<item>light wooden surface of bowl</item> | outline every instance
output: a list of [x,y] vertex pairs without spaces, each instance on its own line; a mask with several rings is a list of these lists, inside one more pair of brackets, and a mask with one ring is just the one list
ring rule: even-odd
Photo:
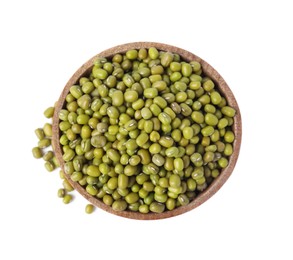
[[159,50],[164,51],[168,51],[179,54],[182,60],[189,61],[195,60],[201,63],[203,74],[211,78],[216,84],[216,86],[223,96],[226,98],[229,105],[236,109],[236,114],[234,118],[234,123],[232,127],[235,135],[235,139],[233,145],[234,150],[232,155],[230,157],[228,167],[221,171],[221,173],[209,186],[187,205],[176,208],[170,211],[166,211],[162,213],[149,213],[145,214],[137,212],[127,211],[115,211],[97,198],[87,193],[85,189],[77,182],[72,181],[69,175],[65,174],[66,178],[77,191],[95,206],[113,214],[128,218],[135,219],[146,220],[161,219],[175,216],[189,211],[197,207],[203,203],[216,193],[224,184],[232,173],[238,158],[240,149],[242,132],[241,117],[240,111],[236,100],[232,92],[225,81],[216,70],[205,61],[192,53],[177,47],[165,44],[152,42],[135,42],[121,45],[108,49],[100,53],[93,57],[78,69],[69,80],[65,86],[56,105],[53,120],[53,148],[62,169],[64,170],[64,162],[62,158],[62,148],[59,142],[60,137],[59,122],[59,111],[64,107],[66,95],[68,94],[70,87],[78,82],[79,78],[90,73],[94,62],[99,57],[111,58],[115,53],[125,53],[127,50],[145,48],[155,47]]

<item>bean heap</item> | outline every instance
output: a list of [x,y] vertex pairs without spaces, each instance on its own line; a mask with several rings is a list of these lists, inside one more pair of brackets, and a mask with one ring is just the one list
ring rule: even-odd
[[213,81],[202,73],[201,65],[198,61],[184,62],[178,54],[160,51],[152,47],[148,49],[130,50],[123,54],[115,54],[111,59],[99,58],[95,61],[90,74],[80,78],[78,82],[70,88],[64,108],[60,110],[59,116],[60,122],[59,127],[61,132],[60,143],[62,147],[65,173],[69,175],[72,181],[77,182],[91,195],[99,199],[117,211],[129,210],[144,213],[152,212],[159,213],[186,205],[210,185],[228,165],[230,156],[233,152],[234,134],[232,130],[233,120],[236,110],[229,106]]

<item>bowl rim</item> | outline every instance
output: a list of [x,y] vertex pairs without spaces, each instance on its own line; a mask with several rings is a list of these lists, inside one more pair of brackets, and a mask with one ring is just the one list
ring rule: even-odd
[[61,146],[59,142],[60,137],[59,122],[59,112],[63,107],[66,95],[68,94],[70,87],[78,82],[79,78],[89,73],[95,61],[98,57],[104,57],[109,58],[118,53],[125,53],[127,50],[154,47],[161,51],[167,51],[178,54],[180,55],[181,59],[188,61],[194,60],[200,62],[204,75],[209,76],[216,84],[218,89],[221,93],[227,99],[227,103],[236,110],[236,114],[234,118],[234,123],[232,127],[235,137],[233,144],[233,152],[229,159],[229,163],[227,167],[221,171],[220,175],[202,192],[186,206],[181,206],[170,211],[166,211],[162,213],[144,213],[128,211],[114,211],[111,206],[105,204],[97,198],[87,193],[85,189],[77,182],[72,181],[69,175],[64,172],[64,176],[71,185],[84,197],[95,206],[115,215],[127,218],[141,220],[151,220],[168,218],[188,212],[199,206],[210,198],[221,188],[231,175],[234,169],[239,156],[242,136],[242,123],[240,110],[238,104],[234,95],[226,82],[218,72],[209,64],[204,60],[196,55],[184,49],[167,44],[155,42],[130,42],[107,49],[92,57],[77,70],[68,81],[63,89],[56,105],[53,117],[53,129],[52,146],[61,168],[64,171],[64,162],[62,158],[62,153]]

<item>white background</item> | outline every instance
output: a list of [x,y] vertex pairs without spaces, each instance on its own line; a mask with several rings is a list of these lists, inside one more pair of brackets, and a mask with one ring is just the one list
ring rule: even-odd
[[[0,2],[0,125],[0,166],[1,181],[0,194],[0,259],[116,259],[293,259],[293,215],[292,124],[293,18],[291,1],[152,1],[105,1],[17,1],[9,0]],[[43,168],[43,163],[32,158],[31,149],[37,142],[33,129],[44,125],[43,109],[54,104],[66,82],[80,65],[99,52],[116,45],[134,41],[156,41],[178,46],[198,55],[214,66],[227,82],[238,100],[243,120],[243,138],[240,157],[231,177],[219,192],[197,209],[177,217],[158,221],[138,221],[121,218],[99,210],[90,216],[84,213],[85,200],[76,194],[74,202],[65,206],[56,195],[56,190],[62,185],[57,172],[49,173]]]

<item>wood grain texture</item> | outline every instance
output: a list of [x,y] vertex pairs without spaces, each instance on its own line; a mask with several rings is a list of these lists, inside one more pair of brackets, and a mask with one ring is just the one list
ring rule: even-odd
[[236,164],[239,155],[241,143],[242,131],[241,114],[236,100],[232,92],[226,82],[216,70],[204,60],[190,52],[177,47],[165,44],[153,42],[135,42],[121,45],[108,49],[98,54],[90,59],[77,70],[69,80],[65,86],[56,105],[53,121],[53,148],[62,169],[64,170],[64,162],[62,158],[62,149],[59,142],[60,137],[59,124],[59,120],[58,116],[59,112],[64,106],[66,95],[68,94],[70,87],[78,82],[79,78],[89,73],[97,57],[104,57],[109,58],[118,53],[124,53],[130,49],[135,49],[155,47],[159,50],[168,51],[179,54],[183,60],[188,61],[194,60],[201,63],[204,74],[212,79],[216,84],[222,95],[225,96],[229,105],[237,110],[234,120],[233,130],[235,135],[234,147],[234,151],[229,160],[229,164],[213,182],[208,187],[208,188],[199,195],[191,202],[187,206],[182,206],[171,211],[167,211],[159,214],[153,213],[144,214],[136,212],[124,211],[120,212],[114,211],[111,207],[106,205],[98,199],[88,194],[82,186],[78,183],[71,180],[69,175],[65,174],[66,178],[75,189],[83,196],[94,205],[110,213],[124,217],[133,219],[146,220],[150,220],[167,218],[179,215],[189,211],[197,207],[203,203],[216,193],[223,185],[231,175]]

